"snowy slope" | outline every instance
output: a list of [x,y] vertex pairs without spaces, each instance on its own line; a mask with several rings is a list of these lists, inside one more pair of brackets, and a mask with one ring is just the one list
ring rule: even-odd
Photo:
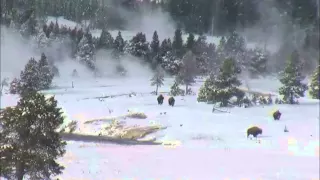
[[[317,179],[319,172],[319,101],[305,98],[300,100],[300,105],[293,106],[285,105],[279,105],[249,108],[250,109],[236,108],[229,109],[231,113],[212,113],[210,105],[196,102],[196,96],[176,97],[176,107],[168,107],[167,102],[167,95],[163,106],[157,106],[156,96],[149,94],[155,87],[150,87],[148,78],[133,78],[129,79],[101,79],[80,81],[75,79],[56,79],[55,83],[58,87],[43,93],[55,95],[69,120],[76,120],[80,123],[90,119],[96,119],[110,117],[118,117],[127,113],[129,111],[143,112],[149,117],[145,119],[132,119],[128,118],[123,121],[130,125],[136,124],[141,125],[157,124],[169,127],[152,135],[159,141],[177,141],[177,147],[157,146],[122,146],[118,145],[72,142],[68,142],[67,153],[60,161],[67,167],[61,178],[66,179],[91,179],[100,180],[108,178],[129,179],[152,179],[156,178],[172,180],[181,178],[188,179],[251,179],[271,180],[275,179],[294,180]],[[272,79],[266,80],[253,80],[249,81],[250,88],[274,93],[279,84]],[[257,125],[263,128],[263,135],[257,140],[247,140],[245,132],[250,125]],[[16,98],[7,94],[1,101],[1,105],[14,105]],[[283,114],[281,121],[272,121],[271,112],[278,108]],[[168,92],[173,80],[167,77],[164,87],[159,88],[163,92]],[[97,124],[95,128],[80,128],[83,133],[96,130],[102,124]],[[102,102],[94,97],[114,95],[114,98],[105,98]],[[191,88],[196,92],[202,83],[199,82]],[[131,92],[136,92],[136,96],[128,97]],[[288,134],[283,131],[285,126],[289,129]],[[75,88],[71,88],[71,81],[74,81]],[[110,114],[109,110],[114,110]],[[165,116],[162,112],[166,112]]]

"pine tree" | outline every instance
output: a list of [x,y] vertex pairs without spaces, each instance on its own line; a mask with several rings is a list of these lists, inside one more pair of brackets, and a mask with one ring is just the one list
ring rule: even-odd
[[21,89],[18,90],[18,93],[21,94],[26,94],[33,91],[37,91],[40,90],[40,86],[39,85],[41,80],[38,66],[38,62],[33,58],[31,58],[26,65],[24,69],[20,74],[20,79]]
[[186,46],[187,50],[193,50],[195,43],[195,36],[191,33],[189,33],[189,35],[187,39]]
[[208,78],[205,80],[204,84],[200,87],[197,99],[198,102],[206,102],[213,101],[213,96],[212,98],[214,88],[215,80],[216,77],[212,74],[210,74]]
[[[228,106],[228,103],[230,99],[234,96],[239,97],[243,97],[243,92],[238,89],[238,88],[241,84],[237,77],[239,73],[238,66],[237,68],[235,61],[230,58],[225,60],[221,68],[219,73],[216,78],[211,77],[209,78],[207,87],[202,88],[203,93],[207,96],[205,97],[200,97],[199,100],[207,101],[211,101],[214,103],[220,103],[221,106],[224,107]],[[211,89],[206,89],[206,88],[210,88]]]
[[158,31],[154,31],[152,41],[150,45],[151,53],[152,53],[152,57],[154,57],[158,55],[160,51],[160,43],[159,38],[157,32]]
[[27,37],[32,36],[37,34],[37,21],[34,13],[31,10],[31,13],[28,18],[21,26],[20,32],[23,36]]
[[48,89],[50,86],[52,82],[54,75],[52,71],[48,61],[47,58],[44,53],[42,53],[41,58],[38,63],[39,73],[40,80],[39,83],[39,89]]
[[171,86],[170,91],[170,95],[174,96],[183,95],[185,93],[181,88],[180,90],[179,83],[175,81],[173,85]]
[[36,37],[36,41],[39,49],[40,47],[41,49],[47,47],[49,43],[49,39],[46,34],[45,32],[40,32]]
[[250,68],[249,66],[249,71],[251,75],[251,77],[257,77],[259,75],[264,75],[266,73],[267,69],[267,56],[263,51],[263,50],[259,48],[255,48],[254,50],[250,51],[249,50],[250,55],[249,60],[250,58],[250,64],[249,62]]
[[197,71],[195,57],[192,51],[188,51],[185,55],[182,60],[182,67],[181,67],[176,79],[177,81],[178,82],[185,85],[186,87],[185,91],[188,95],[189,93],[189,88],[187,88],[195,82],[195,80],[194,79],[196,75]]
[[137,57],[146,59],[149,51],[149,45],[146,39],[146,35],[140,32],[130,40],[129,51],[132,55]]
[[284,85],[279,89],[279,94],[283,96],[283,101],[290,104],[294,104],[295,102],[294,98],[304,97],[304,93],[307,89],[307,85],[303,83],[302,82],[302,81],[305,77],[301,74],[302,70],[302,67],[299,55],[297,51],[293,51],[290,57],[284,70],[281,74],[280,78],[280,82]]
[[94,70],[96,69],[95,64],[95,48],[92,41],[92,35],[88,33],[86,33],[83,37],[78,45],[76,57],[79,62],[85,64],[89,69]]
[[32,92],[23,96],[15,107],[8,107],[0,112],[1,122],[0,121],[1,127],[0,132],[1,138],[0,145],[1,161],[0,166],[1,172],[0,176],[21,180],[27,176],[34,180],[41,179],[48,179],[51,177],[62,173],[63,167],[56,162],[57,158],[62,157],[65,152],[66,143],[61,138],[57,130],[62,125],[64,120],[61,109],[57,107],[57,101],[52,97],[46,100],[45,96],[36,92]]
[[201,36],[200,35],[195,43],[193,51],[196,56],[196,66],[201,74],[206,74],[210,71],[209,62],[208,49],[208,45],[206,42],[206,36],[202,36],[204,35]]
[[21,87],[21,83],[19,79],[18,78],[14,78],[10,84],[10,86],[9,90],[10,94],[20,94]]
[[320,82],[320,65],[318,65],[318,66],[314,72],[312,76],[310,86],[309,93],[313,99],[320,99],[320,88],[319,90]]
[[123,54],[124,54],[125,42],[120,31],[119,31],[117,36],[114,41],[113,46],[113,50],[112,55],[114,59],[120,59]]
[[160,54],[162,57],[166,55],[167,53],[168,52],[172,50],[172,45],[170,39],[164,39],[161,44],[160,49]]
[[176,56],[181,58],[183,55],[184,54],[183,49],[183,44],[182,33],[181,29],[176,29],[172,44],[172,48],[174,51]]
[[158,88],[162,86],[163,85],[165,84],[163,84],[164,78],[164,73],[162,68],[159,64],[158,67],[157,66],[156,71],[152,79],[151,80],[151,86],[156,86],[156,95],[158,95]]
[[111,34],[105,29],[103,29],[100,36],[98,43],[98,48],[106,49],[110,49],[114,46],[113,45],[114,40]]

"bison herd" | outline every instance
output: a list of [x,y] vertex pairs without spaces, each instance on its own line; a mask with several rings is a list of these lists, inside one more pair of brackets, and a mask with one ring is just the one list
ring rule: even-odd
[[[157,97],[158,105],[162,105],[163,104],[164,96],[161,94]],[[172,106],[173,107],[175,103],[175,99],[172,97],[171,96],[168,100],[169,107],[170,106]]]
[[[247,138],[251,135],[256,138],[257,138],[257,136],[262,134],[262,129],[256,126],[254,126],[247,129]],[[273,115],[274,120],[280,120],[281,114],[279,110],[278,110],[274,112]],[[164,100],[164,97],[161,93],[157,98],[158,105],[162,105]],[[168,100],[168,104],[173,107],[175,103],[175,99],[172,97],[171,96]],[[180,126],[182,126],[181,124]]]

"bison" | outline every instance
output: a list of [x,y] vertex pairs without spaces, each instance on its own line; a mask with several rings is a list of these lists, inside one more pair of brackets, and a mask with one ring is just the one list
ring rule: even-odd
[[157,97],[158,105],[162,105],[163,103],[164,98],[162,94],[161,94]]
[[172,97],[171,96],[168,100],[169,106],[172,106],[173,107],[175,103],[175,99]]
[[262,134],[262,129],[256,126],[254,126],[252,127],[247,129],[247,137],[248,139],[249,135],[251,135],[256,138],[258,138],[256,137],[260,134]]
[[274,112],[273,115],[274,120],[280,120],[281,114],[279,110],[278,110]]

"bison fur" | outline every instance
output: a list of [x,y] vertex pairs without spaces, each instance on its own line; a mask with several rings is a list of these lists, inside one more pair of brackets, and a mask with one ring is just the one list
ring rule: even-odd
[[277,110],[277,111],[273,113],[273,116],[274,120],[280,120],[281,114],[279,110]]
[[171,96],[168,100],[169,106],[172,106],[173,107],[175,103],[175,99],[172,97]]
[[157,97],[158,105],[162,105],[163,103],[164,98],[162,94],[161,94]]
[[261,136],[262,132],[262,129],[256,126],[252,127],[251,127],[247,129],[247,138],[251,135],[256,138],[258,138],[256,137],[260,134]]

